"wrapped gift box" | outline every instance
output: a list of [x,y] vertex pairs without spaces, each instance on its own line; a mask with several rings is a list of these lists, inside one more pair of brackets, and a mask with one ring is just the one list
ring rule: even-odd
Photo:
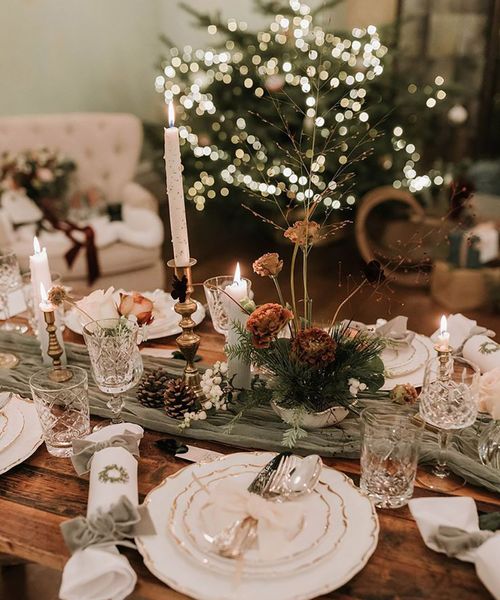
[[450,247],[449,251],[448,262],[456,267],[471,269],[478,269],[483,265],[497,258],[498,254],[499,238],[499,234],[496,225],[492,222],[482,223],[470,229],[456,229],[449,233],[449,241]]

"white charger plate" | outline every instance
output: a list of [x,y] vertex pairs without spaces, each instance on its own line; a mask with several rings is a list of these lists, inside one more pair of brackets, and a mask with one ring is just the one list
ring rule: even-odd
[[168,529],[169,507],[182,490],[192,483],[193,473],[198,477],[203,477],[217,469],[221,470],[233,465],[245,465],[250,461],[259,467],[264,466],[274,455],[270,453],[235,453],[212,462],[187,466],[170,477],[148,494],[145,501],[157,531],[155,535],[136,537],[136,543],[147,567],[155,576],[179,592],[200,600],[273,600],[308,600],[329,592],[343,585],[364,567],[377,546],[379,526],[375,509],[369,499],[362,495],[349,478],[334,469],[324,467],[320,480],[331,487],[343,499],[347,513],[345,534],[336,548],[331,554],[304,570],[291,570],[284,573],[264,573],[258,576],[244,577],[237,583],[234,578],[198,564],[180,550],[178,542],[170,535]]
[[[179,326],[180,317],[174,310],[175,301],[170,294],[161,290],[156,290],[152,292],[140,292],[147,298],[153,301],[154,305],[153,312],[154,320],[150,325],[144,326],[147,339],[156,339],[179,334],[182,330]],[[81,313],[73,306],[65,315],[65,324],[72,332],[82,335],[83,327],[80,319]],[[197,308],[192,317],[196,324],[199,325],[205,317],[205,310],[202,304],[197,301]],[[117,303],[119,302],[119,293],[124,290],[117,290],[114,296]]]
[[392,377],[386,377],[385,382],[381,389],[381,390],[388,391],[392,390],[396,385],[405,384],[407,383],[416,387],[421,387],[423,383],[426,362],[437,355],[433,343],[430,338],[419,334],[416,334],[415,338],[425,350],[425,355],[424,362],[419,361],[421,364],[416,370]]
[[43,442],[42,429],[38,417],[35,406],[31,400],[25,399],[15,395],[9,402],[8,406],[12,405],[20,411],[23,417],[24,423],[23,431],[10,445],[0,452],[0,475],[21,463],[32,455]]
[[394,378],[414,372],[423,367],[429,358],[429,350],[423,337],[416,334],[411,344],[403,347],[387,347],[382,351],[381,356],[384,366],[386,372],[390,378]]
[[[207,568],[214,569],[228,576],[234,576],[236,568],[244,575],[261,575],[283,573],[307,568],[331,554],[340,543],[347,529],[346,518],[346,508],[342,497],[325,483],[320,483],[312,494],[299,500],[304,510],[304,522],[294,539],[290,540],[275,558],[263,560],[256,548],[248,550],[241,565],[237,565],[235,561],[219,556],[212,546],[211,539],[218,533],[204,517],[204,513],[207,503],[207,493],[195,480],[174,499],[169,515],[168,524],[170,533],[185,553],[196,563]],[[261,469],[259,462],[248,460],[243,464],[235,464],[222,469],[215,465],[213,470],[199,479],[209,490],[227,478],[239,483],[245,490]]]
[[20,436],[24,428],[24,416],[16,402],[10,401],[0,412],[0,453],[6,449]]

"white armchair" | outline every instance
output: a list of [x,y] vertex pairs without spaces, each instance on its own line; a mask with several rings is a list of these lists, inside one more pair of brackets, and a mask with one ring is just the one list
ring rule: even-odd
[[[130,114],[94,113],[70,113],[66,114],[4,117],[0,118],[0,152],[18,152],[43,146],[59,150],[77,163],[76,187],[83,190],[92,187],[100,188],[109,203],[122,203],[125,211],[133,212],[134,208],[146,208],[157,213],[157,200],[145,189],[133,180],[136,170],[142,145],[142,128],[139,119]],[[105,287],[109,285],[131,289],[154,289],[163,285],[164,274],[161,258],[161,242],[149,248],[147,244],[134,244],[134,232],[130,233],[125,244],[122,240],[99,248],[99,259],[101,276],[92,287]],[[87,271],[85,251],[81,251],[70,270],[67,265],[64,255],[71,246],[69,241],[60,239],[55,246],[48,248],[52,270],[61,274],[63,281],[86,285]],[[27,268],[32,248],[31,241],[24,239],[12,243],[23,268]],[[0,247],[8,241],[2,238],[2,227],[0,227]]]

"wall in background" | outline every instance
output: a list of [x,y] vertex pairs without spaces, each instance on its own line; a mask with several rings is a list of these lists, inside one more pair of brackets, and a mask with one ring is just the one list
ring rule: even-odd
[[156,0],[34,0],[1,0],[0,73],[0,115],[78,111],[130,111],[143,118],[152,118],[157,113],[156,96],[152,88],[154,77],[154,63],[158,49],[157,35],[159,7]]
[[[193,25],[194,19],[183,11],[176,0],[59,0],[1,0],[0,73],[0,115],[81,111],[120,111],[131,112],[144,119],[162,119],[161,98],[154,91],[155,64],[160,52],[159,33],[163,32],[178,45],[205,46],[213,38]],[[341,28],[392,21],[396,0],[346,0],[333,13],[331,22]],[[264,27],[269,19],[254,12],[252,0],[238,0],[232,3],[225,0],[186,0],[188,5],[210,11],[221,11],[224,16],[246,21],[250,28]],[[311,5],[317,5],[323,0],[311,0]]]

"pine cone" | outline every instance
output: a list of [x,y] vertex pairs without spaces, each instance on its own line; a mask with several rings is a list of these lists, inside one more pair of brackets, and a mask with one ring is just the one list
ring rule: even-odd
[[171,377],[165,369],[159,368],[144,374],[139,384],[137,392],[137,400],[144,406],[151,408],[163,408],[164,404],[164,396],[167,385],[171,378]]
[[183,378],[177,378],[179,379],[170,380],[167,384],[164,395],[164,399],[165,411],[168,416],[175,419],[182,419],[185,413],[194,409],[196,401],[196,396],[192,389],[187,386]]

